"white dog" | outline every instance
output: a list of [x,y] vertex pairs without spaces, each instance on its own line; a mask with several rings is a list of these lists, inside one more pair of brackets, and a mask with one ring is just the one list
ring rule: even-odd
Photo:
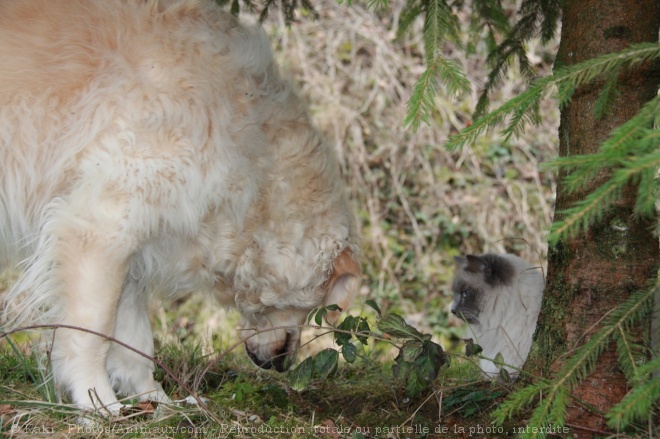
[[[1,0],[0,13],[0,264],[22,263],[23,274],[8,295],[5,319],[12,328],[27,322],[36,315],[43,322],[76,326],[110,335],[146,353],[154,353],[147,308],[148,291],[155,289],[170,295],[205,289],[241,313],[247,332],[255,335],[246,342],[247,352],[258,365],[283,371],[291,362],[300,343],[300,326],[310,310],[323,304],[348,305],[361,280],[356,256],[358,241],[335,154],[312,126],[301,101],[278,75],[265,33],[257,26],[241,25],[233,16],[218,9],[212,0]],[[142,399],[168,401],[159,384],[152,378],[153,364],[133,352],[91,334],[69,329],[56,329],[51,357],[56,384],[83,410],[103,406],[115,412],[121,407],[116,395],[141,395]]]

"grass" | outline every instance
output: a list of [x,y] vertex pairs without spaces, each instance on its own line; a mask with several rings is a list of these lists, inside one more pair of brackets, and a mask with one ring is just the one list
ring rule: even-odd
[[[551,220],[555,189],[554,175],[542,171],[542,163],[556,156],[558,113],[553,102],[543,102],[544,126],[530,127],[520,138],[507,143],[495,133],[464,150],[451,152],[442,147],[448,136],[469,125],[479,89],[463,101],[450,101],[438,95],[431,126],[423,126],[418,132],[402,129],[408,98],[422,71],[423,44],[417,31],[400,41],[394,39],[396,23],[404,1],[391,1],[392,13],[373,13],[357,3],[350,7],[330,1],[323,4],[318,21],[302,19],[288,30],[275,12],[265,24],[284,72],[294,78],[299,91],[307,98],[315,122],[337,148],[363,237],[364,286],[352,312],[375,318],[362,303],[368,298],[376,301],[384,312],[396,312],[452,353],[453,361],[428,390],[414,398],[406,398],[403,385],[392,376],[391,366],[397,351],[373,342],[353,365],[342,364],[333,378],[313,381],[302,393],[292,390],[287,376],[254,368],[240,348],[227,353],[200,378],[203,371],[236,340],[237,315],[215,308],[199,297],[152,310],[158,359],[189,388],[200,380],[199,392],[207,399],[208,410],[184,404],[163,411],[158,419],[134,412],[119,420],[97,419],[93,425],[76,424],[78,415],[65,405],[44,401],[40,377],[27,335],[14,338],[24,355],[19,356],[5,343],[0,346],[0,423],[3,432],[20,438],[34,435],[72,437],[250,437],[435,437],[496,436],[488,413],[509,390],[505,385],[477,379],[476,366],[459,355],[466,327],[449,313],[453,256],[466,253],[512,252],[545,267],[546,247],[545,231]],[[485,47],[476,46],[474,55],[463,57],[464,49],[447,43],[444,51],[464,67],[478,88],[486,79]],[[491,99],[495,106],[521,89],[521,81],[513,67],[506,82]],[[549,71],[552,52],[531,44],[528,54],[541,73]],[[308,343],[298,357],[303,358],[332,345],[330,336],[316,341],[311,330],[303,335]],[[185,399],[187,392],[161,369],[156,372],[173,399]],[[7,272],[0,279],[0,294],[16,276]]]
[[[413,398],[406,397],[403,384],[395,379],[387,362],[383,363],[379,351],[362,352],[361,359],[352,365],[342,365],[331,379],[316,379],[302,392],[292,391],[286,374],[256,369],[241,352],[228,352],[223,362],[215,363],[206,374],[199,389],[205,399],[207,409],[182,403],[174,407],[160,407],[159,417],[155,419],[148,413],[126,413],[123,418],[115,419],[94,418],[93,423],[82,424],[78,422],[78,413],[68,406],[42,400],[33,380],[38,367],[33,360],[23,362],[5,348],[0,354],[0,374],[3,383],[12,383],[0,386],[0,416],[2,431],[16,436],[45,433],[77,437],[100,435],[104,437],[187,437],[194,435],[213,437],[289,437],[312,438],[324,433],[332,437],[384,437],[393,431],[407,437],[427,437],[429,433],[445,428],[458,435],[458,429],[492,428],[487,412],[507,393],[503,384],[476,379],[477,369],[471,361],[457,355],[431,389]],[[212,357],[203,355],[203,347],[191,339],[161,346],[157,357],[191,389],[199,378],[197,372],[212,363]],[[183,388],[165,378],[162,383],[173,399],[182,399],[188,396]]]

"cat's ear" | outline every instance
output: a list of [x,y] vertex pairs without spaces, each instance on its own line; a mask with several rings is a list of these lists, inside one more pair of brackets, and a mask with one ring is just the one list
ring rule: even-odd
[[466,271],[476,273],[483,273],[487,278],[490,271],[490,266],[488,262],[483,258],[479,256],[475,255],[467,255],[466,258],[467,262]]
[[467,262],[467,259],[463,256],[454,256],[454,260],[456,267],[460,267],[464,266]]

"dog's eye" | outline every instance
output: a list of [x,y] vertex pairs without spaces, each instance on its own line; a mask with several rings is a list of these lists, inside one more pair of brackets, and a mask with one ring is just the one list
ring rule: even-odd
[[463,299],[467,298],[469,291],[467,290],[465,290],[461,292],[461,296]]

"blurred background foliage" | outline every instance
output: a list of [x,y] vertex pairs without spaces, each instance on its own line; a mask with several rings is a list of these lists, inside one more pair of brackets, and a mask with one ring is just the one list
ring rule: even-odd
[[[287,28],[283,10],[271,10],[264,22],[284,74],[290,76],[309,103],[313,119],[339,153],[362,235],[364,284],[357,308],[367,297],[376,301],[384,312],[399,312],[416,328],[436,334],[443,342],[463,335],[463,325],[448,313],[453,296],[450,289],[455,255],[468,253],[511,252],[545,268],[547,245],[545,232],[551,221],[555,192],[555,179],[551,172],[544,172],[542,164],[556,157],[558,116],[556,104],[549,100],[541,102],[542,124],[528,127],[518,138],[507,141],[498,133],[488,134],[466,148],[451,152],[443,147],[448,137],[469,125],[491,69],[487,61],[491,38],[497,38],[486,25],[481,27],[468,12],[458,12],[460,26],[451,42],[442,42],[442,56],[458,64],[474,86],[471,93],[454,100],[441,91],[435,95],[428,123],[416,130],[404,126],[412,90],[425,70],[425,49],[422,33],[422,17],[409,24],[409,31],[401,35],[397,31],[406,9],[406,1],[389,1],[389,7],[370,9],[366,3],[338,4],[332,1],[316,5],[315,19],[299,9],[293,23]],[[521,91],[527,83],[517,64],[509,65],[499,86],[490,93],[490,104],[495,107]],[[536,75],[549,74],[556,45],[542,47],[536,39],[526,45],[527,58]],[[515,18],[513,2],[508,10],[504,1],[512,23]]]

